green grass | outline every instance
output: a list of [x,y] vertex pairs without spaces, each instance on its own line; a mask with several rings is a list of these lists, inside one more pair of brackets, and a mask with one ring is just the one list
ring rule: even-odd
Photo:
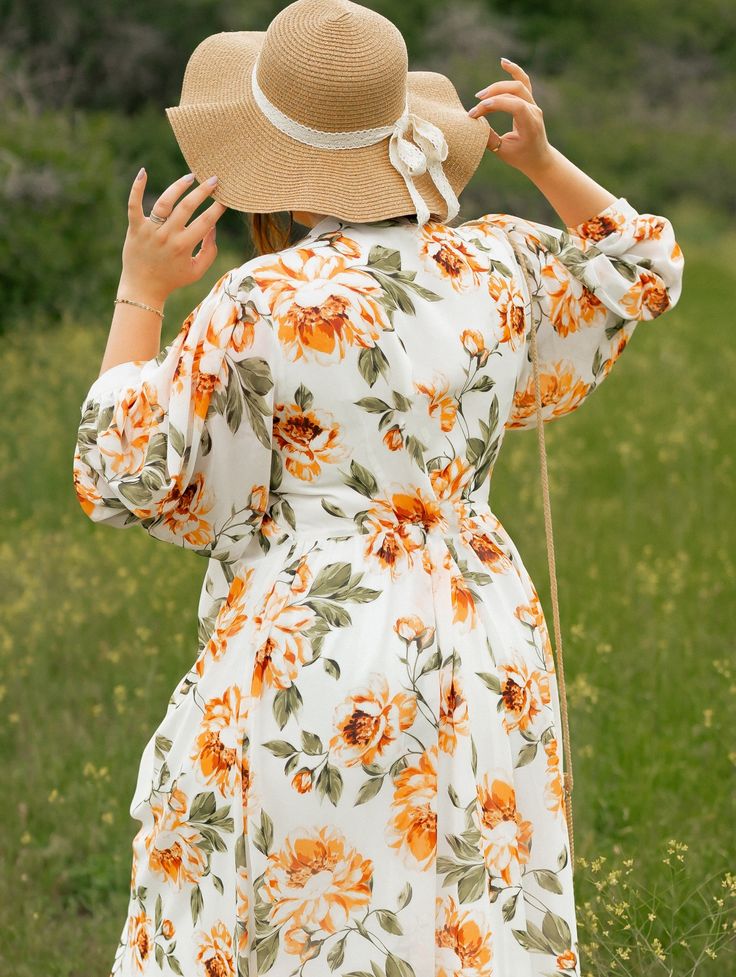
[[[546,425],[573,756],[577,891],[585,977],[724,976],[734,969],[733,890],[720,887],[732,844],[734,679],[733,378],[736,366],[732,305],[736,287],[736,241],[693,213],[672,216],[687,263],[681,304],[663,319],[642,323],[609,378],[578,412]],[[0,798],[0,903],[5,907],[0,972],[17,977],[101,977],[108,972],[126,910],[134,822],[127,815],[141,750],[165,710],[167,697],[196,654],[196,601],[206,561],[155,542],[142,532],[105,530],[86,521],[72,491],[71,464],[81,401],[99,367],[109,323],[23,323],[6,334],[2,357],[5,392],[0,443],[4,525],[0,546],[4,604],[0,621],[0,751],[7,777]],[[509,431],[495,472],[491,503],[515,540],[542,596],[551,627],[535,433]],[[173,299],[162,339],[167,343],[202,290],[196,285]],[[713,894],[724,897],[732,934],[714,960],[702,950],[721,922]],[[668,853],[668,838],[688,847]],[[647,919],[649,892],[656,919]],[[235,263],[220,255],[221,271]],[[694,890],[705,881],[705,902]]]

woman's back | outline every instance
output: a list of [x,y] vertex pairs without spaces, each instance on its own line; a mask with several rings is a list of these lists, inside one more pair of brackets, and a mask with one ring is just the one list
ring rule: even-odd
[[123,969],[158,914],[174,920],[177,959],[240,958],[231,971],[285,977],[315,955],[346,972],[370,972],[376,959],[385,974],[495,974],[534,977],[557,967],[578,974],[576,920],[563,800],[559,705],[553,656],[538,594],[512,541],[487,504],[490,479],[506,429],[535,424],[528,339],[537,325],[544,417],[549,420],[575,410],[608,373],[638,323],[672,308],[680,294],[682,256],[667,219],[639,214],[622,198],[569,233],[498,213],[453,227],[398,218],[362,225],[327,216],[293,247],[251,259],[222,277],[157,359],[118,364],[98,377],[85,399],[75,455],[75,485],[89,518],[116,526],[141,525],[153,536],[210,557],[199,604],[199,650],[144,751],[130,813],[142,822],[135,839],[130,913],[117,958]]

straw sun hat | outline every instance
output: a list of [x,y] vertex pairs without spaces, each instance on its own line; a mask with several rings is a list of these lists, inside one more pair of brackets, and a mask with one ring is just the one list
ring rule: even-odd
[[352,0],[297,0],[278,12],[266,31],[225,31],[207,37],[196,47],[186,66],[179,105],[165,110],[185,160],[199,182],[218,175],[213,197],[234,210],[257,213],[302,209],[357,222],[369,222],[410,213],[423,225],[430,214],[448,222],[459,212],[458,196],[480,163],[489,138],[489,125],[485,117],[469,117],[450,79],[434,71],[409,71],[406,45],[402,34],[390,20]]

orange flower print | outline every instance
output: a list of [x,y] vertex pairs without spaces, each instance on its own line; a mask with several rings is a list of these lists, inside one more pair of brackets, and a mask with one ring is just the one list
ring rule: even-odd
[[[553,416],[563,415],[577,408],[590,391],[590,385],[577,375],[574,367],[569,363],[563,361],[551,364],[540,365],[539,377],[542,408],[553,408],[547,414]],[[530,376],[526,388],[517,390],[513,398],[513,411],[514,417],[507,422],[508,427],[522,426],[525,420],[535,412],[535,399],[533,381],[533,376]]]
[[490,350],[485,346],[485,342],[482,335],[479,331],[471,329],[465,329],[461,334],[461,344],[468,354],[472,357],[477,358],[479,367],[485,365],[490,355]]
[[552,326],[559,335],[564,336],[593,324],[597,317],[605,317],[607,309],[596,295],[579,280],[571,278],[568,270],[558,258],[550,255],[540,272],[545,282],[544,286],[549,305],[549,316]]
[[302,767],[293,775],[291,782],[291,786],[297,791],[302,794],[310,792],[313,786],[313,774],[312,770],[306,767]]
[[426,268],[430,269],[440,277],[449,281],[455,291],[463,291],[477,287],[481,279],[482,274],[488,270],[489,262],[474,246],[464,241],[454,230],[439,222],[432,220],[420,230],[419,256],[423,259]]
[[392,813],[385,830],[386,843],[396,849],[406,864],[413,869],[426,870],[435,862],[437,838],[437,761],[438,749],[435,743],[426,749],[419,757],[401,770],[394,780],[394,792],[391,807]]
[[578,959],[574,951],[568,948],[563,953],[558,955],[556,958],[555,964],[560,971],[572,971],[577,967]]
[[153,950],[153,932],[152,921],[143,910],[136,914],[130,915],[127,922],[127,939],[130,949],[133,966],[136,972],[142,974],[147,966],[149,958]]
[[516,805],[515,791],[509,777],[499,775],[495,776],[485,773],[477,786],[477,804],[475,809],[484,845],[484,862],[493,875],[499,877],[509,886],[518,881],[518,865],[529,861],[533,831],[532,822],[523,819]]
[[249,821],[257,816],[260,805],[254,783],[254,772],[250,764],[248,749],[248,739],[245,735],[240,752],[240,786],[244,827],[246,833]]
[[312,584],[313,578],[313,573],[308,561],[307,557],[303,557],[300,561],[295,571],[291,586],[292,593],[297,594],[304,594],[308,592]]
[[507,732],[516,729],[524,731],[532,728],[538,715],[543,711],[543,707],[550,702],[549,674],[532,666],[526,658],[516,651],[511,661],[500,663],[498,667],[501,679],[501,695],[504,705],[504,727]]
[[199,931],[194,934],[197,946],[196,961],[199,966],[198,974],[202,977],[235,977],[235,971],[232,934],[225,922],[219,920],[207,932]]
[[286,404],[282,402],[274,405],[273,435],[276,444],[281,449],[284,466],[294,477],[308,483],[319,477],[325,464],[333,464],[344,459],[347,454],[346,446],[341,442],[340,426],[327,411],[302,410],[297,403]]
[[474,595],[469,583],[461,574],[453,574],[450,579],[451,589],[451,599],[453,610],[453,621],[461,625],[461,629],[465,632],[473,630],[477,624],[477,615]]
[[408,644],[416,641],[418,650],[424,650],[431,645],[435,634],[435,627],[426,625],[417,615],[410,615],[396,619],[394,626],[394,630],[401,639]]
[[458,406],[457,400],[453,396],[448,394],[449,386],[449,380],[445,377],[435,374],[434,383],[415,382],[414,385],[417,392],[427,397],[429,401],[428,408],[429,416],[440,422],[440,429],[444,432],[452,431],[455,425]]
[[237,870],[236,883],[236,896],[237,900],[236,911],[237,918],[236,925],[237,953],[243,955],[247,954],[249,946],[249,917],[250,901],[249,892],[250,888],[248,872],[246,866],[240,865]]
[[468,707],[468,703],[463,693],[462,681],[459,674],[450,666],[445,666],[441,671],[439,731],[438,744],[440,750],[450,755],[454,755],[458,737],[469,735],[470,731]]
[[240,774],[238,767],[238,744],[242,726],[247,716],[247,705],[238,685],[230,685],[221,696],[216,696],[206,701],[200,724],[200,730],[189,758],[197,763],[197,768],[207,786],[215,786],[224,797],[233,796],[238,785]]
[[619,357],[629,342],[630,334],[622,329],[614,339],[608,356],[601,365],[600,372],[604,377],[608,375],[613,365]]
[[524,336],[526,323],[525,314],[525,302],[523,294],[513,278],[506,278],[498,274],[491,274],[488,278],[488,291],[497,308],[500,331],[500,342],[508,343],[512,350],[518,348]]
[[159,401],[158,392],[152,383],[145,381],[137,387],[132,387],[116,400],[112,416],[105,428],[97,437],[97,446],[101,460],[112,475],[135,476],[142,470],[152,434],[160,427],[165,416],[165,408]]
[[76,496],[83,511],[86,515],[91,517],[102,501],[103,497],[90,478],[90,468],[82,462],[80,450],[76,447],[73,465],[73,485]]
[[391,695],[388,681],[383,674],[374,671],[366,684],[353,690],[334,710],[333,725],[336,730],[330,741],[330,749],[334,762],[346,767],[361,763],[366,765],[383,760],[402,732],[411,727],[415,718],[417,707],[415,696],[411,693],[401,692]]
[[542,740],[547,758],[547,765],[546,769],[547,777],[544,794],[546,807],[551,811],[557,813],[564,811],[564,793],[559,750],[559,743],[556,736],[552,735]]
[[622,228],[626,219],[622,214],[613,211],[605,215],[596,216],[582,222],[574,228],[578,235],[584,238],[596,243],[613,233],[619,232]]
[[228,346],[235,354],[243,354],[253,346],[255,335],[255,326],[260,320],[260,315],[251,303],[239,307],[241,311],[237,318],[237,322],[229,338]]
[[404,444],[401,428],[397,425],[391,426],[393,427],[388,428],[383,437],[383,442],[388,449],[392,451],[400,451]]
[[175,928],[173,922],[167,918],[162,920],[161,926],[161,930],[162,934],[165,939],[169,940],[173,938],[175,934]]
[[163,882],[175,884],[178,888],[198,881],[204,873],[207,861],[205,851],[200,846],[203,840],[198,831],[184,819],[188,806],[188,798],[181,789],[175,788],[162,804],[152,799],[150,805],[154,821],[152,828],[145,838],[149,869],[160,876]]
[[670,304],[669,296],[661,278],[653,272],[645,270],[639,273],[637,280],[622,298],[621,303],[625,309],[629,318],[651,320],[666,311]]
[[248,619],[248,615],[245,609],[252,577],[255,571],[253,567],[242,566],[234,576],[225,599],[219,608],[212,633],[195,665],[195,670],[200,677],[204,674],[206,662],[219,660],[228,648],[229,641],[241,631]]
[[277,580],[270,589],[261,612],[253,619],[259,627],[265,629],[267,637],[257,650],[253,670],[251,695],[259,696],[264,686],[276,688],[288,688],[296,679],[302,664],[312,657],[311,647],[305,633],[314,622],[315,613],[309,606],[298,603],[289,603],[293,595],[288,584]]
[[[353,846],[337,826],[330,824],[294,830],[284,841],[280,849],[269,854],[263,877],[262,897],[270,904],[269,920],[274,927],[288,922],[288,932],[296,935],[301,927],[308,933],[317,929],[324,934],[333,933],[345,926],[350,918],[370,902],[373,862]],[[296,946],[303,942],[296,938]]]
[[343,360],[349,347],[371,348],[390,325],[380,301],[384,293],[375,278],[361,268],[351,266],[344,256],[305,247],[286,250],[269,263],[265,263],[253,269],[253,278],[260,287],[271,309],[282,347],[292,361],[302,359],[325,365]]
[[434,526],[446,528],[447,522],[437,501],[424,495],[419,487],[409,492],[394,493],[390,498],[378,498],[373,500],[373,506],[368,509],[361,527],[365,536],[365,556],[378,562],[381,567],[390,571],[392,579],[397,579],[399,574],[408,566],[413,566],[413,555],[423,550],[422,527],[428,530]]
[[[185,540],[191,547],[204,547],[216,538],[212,525],[205,518],[213,507],[214,503],[207,488],[203,474],[199,472],[193,476],[185,491],[181,492],[181,474],[178,475],[172,488],[159,504],[159,511],[164,512],[163,523],[173,536]],[[170,503],[171,499],[177,499],[176,504],[172,507]],[[144,510],[136,510],[138,515],[143,515]]]
[[437,950],[435,956],[435,977],[494,977],[495,972],[492,966],[492,950],[494,943],[494,935],[483,915],[470,909],[460,909],[454,897],[449,895],[444,898],[436,896],[436,908],[435,941]]
[[462,530],[462,539],[471,547],[475,554],[485,567],[493,573],[503,574],[509,572],[513,566],[509,557],[497,541],[493,539],[492,531],[484,529],[471,520],[467,520]]
[[320,938],[313,941],[310,932],[301,927],[293,927],[283,933],[283,944],[285,952],[291,955],[298,957],[302,965],[311,959],[319,955],[320,951]]
[[461,516],[464,512],[464,506],[462,502],[462,496],[475,474],[475,468],[467,463],[461,456],[457,456],[444,467],[431,470],[429,474],[432,487],[437,499],[453,503]]
[[541,603],[536,588],[532,586],[533,593],[530,603],[518,605],[515,609],[514,614],[521,622],[539,631],[542,641],[542,648],[545,659],[545,667],[548,672],[554,672],[555,667],[549,635]]

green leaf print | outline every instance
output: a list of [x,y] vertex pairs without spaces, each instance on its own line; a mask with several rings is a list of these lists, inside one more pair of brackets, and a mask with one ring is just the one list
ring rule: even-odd
[[536,869],[531,872],[540,886],[548,891],[558,894],[562,894],[564,890],[558,877],[555,873],[545,869]]
[[197,882],[192,889],[190,897],[190,907],[192,918],[192,922],[195,927],[202,912],[204,903],[202,893],[198,883]]
[[302,411],[307,411],[311,408],[313,401],[313,395],[301,382],[295,392],[294,399]]
[[338,768],[326,762],[316,781],[316,787],[317,791],[322,797],[326,796],[332,803],[336,807],[342,793],[343,785],[343,778]]
[[350,466],[350,474],[344,473],[341,469],[339,472],[345,484],[371,500],[378,494],[378,485],[376,479],[370,471],[353,459]]
[[403,935],[403,930],[395,913],[385,909],[381,909],[376,912],[376,918],[383,929],[387,932],[397,935]]
[[273,824],[272,820],[265,810],[261,810],[261,820],[260,825],[254,833],[254,844],[257,849],[267,856],[270,852],[273,841]]
[[484,891],[486,880],[486,873],[484,865],[480,864],[468,869],[461,880],[458,883],[457,890],[460,903],[472,902],[480,898]]
[[314,580],[307,596],[329,597],[337,598],[349,582],[351,574],[351,564],[346,562],[327,564],[320,570]]
[[382,350],[377,345],[361,350],[358,359],[358,365],[359,371],[369,386],[373,386],[380,375],[387,377],[389,368],[388,360]]

